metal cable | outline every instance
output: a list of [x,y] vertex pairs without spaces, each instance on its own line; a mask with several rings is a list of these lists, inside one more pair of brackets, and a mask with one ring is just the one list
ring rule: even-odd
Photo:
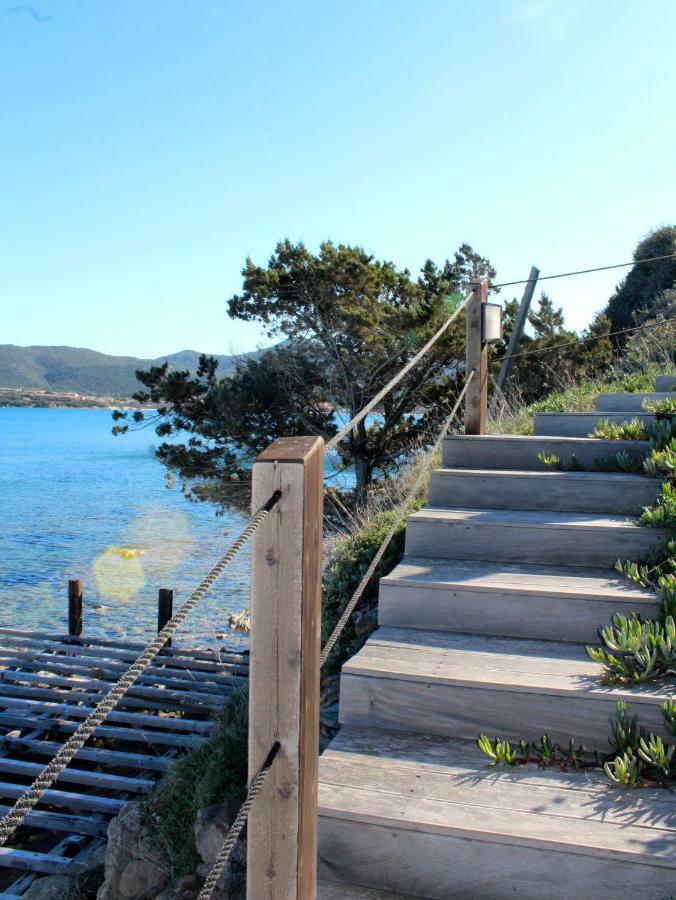
[[608,333],[561,343],[543,348],[537,348],[506,356],[495,357],[499,361],[510,359],[515,359],[526,356],[539,354],[580,344],[588,343],[594,341],[644,329],[654,328],[676,322],[676,317],[665,319]]
[[69,739],[0,821],[0,846],[4,845],[30,812],[40,800],[45,791],[51,786],[92,734],[103,722],[133,684],[153,661],[167,641],[175,632],[232,560],[245,545],[279,500],[281,494],[278,490],[254,516],[239,536],[213,567],[176,615],[172,617],[152,641],[87,717]]
[[281,746],[279,742],[275,742],[266,758],[256,774],[250,785],[245,799],[228,833],[224,843],[218,854],[198,896],[198,900],[210,900],[225,867],[228,863],[233,850],[247,821],[252,806],[256,798],[261,791],[268,773]]
[[401,506],[399,511],[375,555],[322,650],[320,660],[320,665],[324,664],[328,658],[381,560],[385,552],[401,523],[407,515],[410,504],[419,491],[433,458],[447,434],[468,388],[475,374],[475,370],[471,370],[461,392],[451,412],[445,421],[443,426],[435,443],[428,453],[428,458]]
[[497,284],[489,283],[489,288],[498,288],[529,283],[533,281],[539,281],[555,279],[572,276],[597,272],[623,267],[627,267],[649,262],[667,259],[672,259],[676,258],[676,254],[673,253],[664,255],[636,260],[629,262],[609,265],[582,270],[572,271],[558,274],[501,283]]
[[439,329],[421,349],[381,390],[326,444],[326,453],[335,448],[342,439],[351,431],[353,427],[364,419],[390,391],[393,387],[401,381],[404,377],[420,360],[434,344],[446,331],[464,308],[474,292],[470,289],[459,306]]

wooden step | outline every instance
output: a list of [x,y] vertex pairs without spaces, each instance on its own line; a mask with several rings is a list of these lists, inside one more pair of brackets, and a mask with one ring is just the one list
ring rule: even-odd
[[629,614],[636,610],[646,617],[653,616],[658,612],[655,593],[608,571],[565,567],[446,560],[406,557],[401,564],[380,581],[379,624],[388,626],[540,639],[555,637],[561,641],[596,643],[598,628],[608,623],[615,612]]
[[659,392],[640,393],[619,393],[599,394],[597,398],[596,407],[599,412],[617,412],[626,413],[645,412],[643,405],[644,401],[651,401],[667,399],[674,399],[673,394],[669,392]]
[[655,390],[659,392],[671,392],[676,391],[676,376],[670,375],[656,376],[655,383]]
[[417,900],[416,896],[397,892],[385,891],[342,882],[333,881],[323,878],[318,881],[316,900]]
[[542,771],[533,765],[507,769],[488,768],[475,745],[428,735],[410,735],[369,728],[345,727],[320,758],[319,795],[319,862],[322,875],[379,889],[412,893],[437,900],[572,900],[579,897],[603,900],[662,900],[676,882],[676,798],[671,792],[654,790],[628,792],[612,790],[599,772]]
[[545,733],[566,747],[570,738],[590,749],[606,750],[617,699],[627,700],[630,714],[637,713],[643,726],[666,737],[660,707],[673,693],[673,684],[650,683],[628,688],[601,685],[602,667],[590,660],[584,648],[572,644],[553,641],[535,641],[389,627],[377,629],[361,650],[342,667],[340,697],[340,721],[347,725],[376,727],[473,739],[481,733],[513,740],[537,740]]
[[662,547],[667,539],[667,534],[659,530],[639,526],[636,521],[619,516],[580,513],[485,509],[451,509],[427,507],[409,517],[406,532],[406,555],[452,559],[481,560],[532,564],[571,565],[600,568],[612,568],[616,560],[644,558],[652,550]]
[[616,514],[639,515],[644,507],[654,503],[661,489],[661,481],[644,475],[615,472],[582,472],[549,470],[545,471],[532,471],[450,468],[441,468],[431,474],[429,493],[429,504],[436,507],[460,507],[526,510],[543,510],[577,512],[602,512]]
[[557,456],[565,467],[577,464],[586,470],[591,470],[615,460],[617,453],[622,451],[637,461],[644,459],[649,450],[649,441],[614,441],[585,437],[544,437],[536,435],[454,435],[444,440],[442,457],[443,465],[450,468],[507,469],[530,470],[550,470],[537,456],[542,452],[548,457]]
[[608,421],[620,423],[632,420],[635,418],[647,425],[654,423],[654,416],[646,413],[624,413],[620,412],[597,413],[536,413],[534,419],[534,435],[581,437],[588,437],[598,424],[604,421]]

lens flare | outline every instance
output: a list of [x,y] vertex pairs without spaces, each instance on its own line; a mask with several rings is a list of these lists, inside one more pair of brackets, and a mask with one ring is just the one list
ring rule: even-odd
[[98,556],[93,565],[92,569],[97,583],[99,596],[106,599],[127,602],[142,589],[145,583],[145,577],[143,564],[139,555],[128,555],[122,552],[130,548],[110,547]]

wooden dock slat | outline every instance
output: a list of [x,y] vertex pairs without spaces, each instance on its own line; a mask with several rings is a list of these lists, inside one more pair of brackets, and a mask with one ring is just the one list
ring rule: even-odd
[[[121,712],[114,710],[107,715],[107,721],[141,727],[157,728],[165,731],[186,732],[192,734],[203,734],[207,735],[212,731],[213,723],[190,719],[157,716],[132,712]],[[93,707],[75,705],[64,703],[55,703],[24,698],[10,697],[0,695],[0,708],[21,709],[77,718],[85,718],[93,711]]]
[[[107,832],[108,820],[97,820],[91,817],[80,816],[41,810],[31,810],[24,821],[24,824],[30,826],[46,830],[71,834],[76,833],[99,837],[105,837]],[[11,807],[0,804],[0,815],[5,815]],[[6,893],[1,893],[2,900],[6,900]]]
[[[56,640],[74,645],[93,645],[103,647],[116,647],[141,652],[147,644],[123,640],[80,637],[62,634],[55,635],[47,632],[31,631],[0,627],[0,637],[4,636],[31,639]],[[163,648],[160,654],[160,658],[177,655],[182,656],[188,656],[208,660],[217,652],[211,648],[187,648],[177,645],[170,648]],[[236,662],[240,662],[244,665],[248,664],[249,650],[237,651],[227,648],[221,654],[220,650],[218,655],[231,658]]]
[[44,874],[55,874],[63,870],[72,860],[67,857],[33,852],[4,847],[0,847],[0,866],[20,869],[25,871],[38,872]]
[[[176,760],[162,756],[154,756],[124,751],[99,748],[93,748],[85,746],[79,750],[75,758],[77,760],[84,760],[112,767],[125,767],[134,768],[140,771],[150,770],[154,771],[167,772]],[[53,757],[59,750],[62,744],[52,741],[15,737],[5,735],[2,739],[5,744],[12,748],[29,751],[40,756]]]
[[[75,643],[71,641],[23,639],[5,635],[2,639],[2,643],[15,644],[23,647],[38,646],[44,651],[59,653],[66,655],[80,655],[104,658],[126,662],[134,662],[138,655],[135,651],[111,647],[104,647],[94,646],[80,642]],[[198,657],[180,656],[173,654],[161,654],[155,659],[155,664],[167,668],[175,668],[204,673],[219,672],[231,667],[246,667],[246,663],[234,658],[228,659],[228,653],[218,658],[214,652],[214,659],[205,659]]]
[[[159,731],[143,731],[138,729],[101,725],[94,731],[95,736],[140,743],[145,745],[162,744],[169,746],[188,748],[195,748],[201,745],[205,739],[200,737]],[[79,727],[79,723],[60,718],[41,719],[36,717],[18,715],[11,713],[0,713],[0,724],[8,725],[12,727],[46,730],[55,729],[69,733],[75,732]]]
[[[51,789],[47,789],[40,802],[44,805],[92,810],[113,815],[117,814],[126,801],[122,799],[112,798],[93,794],[81,793]],[[0,782],[0,796],[16,800],[25,792],[26,786],[4,782]]]
[[[59,775],[58,782],[79,784],[112,790],[124,791],[136,794],[144,794],[149,792],[155,783],[151,780],[137,777],[128,777],[100,772],[77,769],[69,766]],[[14,759],[5,757],[0,759],[0,773],[15,774],[32,779],[42,772],[44,765],[40,763]]]
[[[11,649],[9,652],[0,647],[0,666],[14,665],[21,666],[28,662],[34,665],[47,666],[53,671],[74,672],[85,670],[110,676],[115,680],[129,668],[125,663],[88,657],[67,656]],[[169,683],[189,688],[198,685],[204,690],[207,685],[217,690],[220,685],[243,684],[248,676],[248,668],[229,675],[218,673],[193,673],[188,670],[168,669],[152,664],[146,669],[140,683],[148,683],[151,675],[153,684]]]
[[[71,690],[66,690],[66,685],[52,687],[32,686],[53,683],[49,676],[43,676],[36,673],[26,673],[14,679],[2,672],[0,678],[2,685],[0,692],[2,696],[61,701],[89,704],[96,704],[109,690],[109,684],[92,682],[90,689],[78,690],[78,682],[72,680],[69,686]],[[131,690],[118,704],[118,708],[126,707],[146,710],[153,709],[165,711],[180,705],[181,709],[188,709],[192,712],[203,712],[207,713],[221,709],[223,705],[222,701],[214,700],[210,697],[207,703],[190,700],[188,694],[172,697],[172,692],[166,692],[155,689],[147,699],[143,696],[133,696]]]
[[[39,808],[31,810],[24,821],[16,847],[0,848],[0,866],[17,870],[12,883],[2,897],[22,896],[37,874],[56,874],[102,843],[109,821],[130,798],[148,794],[181,753],[201,747],[213,729],[214,719],[230,695],[248,680],[248,654],[176,647],[163,650],[94,733],[98,746],[84,746],[43,796]],[[104,640],[1,628],[0,633],[0,779],[0,816],[6,813],[48,761],[59,752],[67,736],[75,732],[146,645],[126,641]],[[51,849],[44,853],[25,849],[25,835],[38,828]]]

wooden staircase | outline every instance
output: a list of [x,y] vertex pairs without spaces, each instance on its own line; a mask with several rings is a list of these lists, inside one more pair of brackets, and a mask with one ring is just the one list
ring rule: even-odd
[[[491,769],[473,742],[480,733],[511,739],[539,739],[544,732],[567,747],[569,739],[606,752],[616,701],[625,698],[644,726],[664,735],[659,705],[675,690],[665,682],[628,689],[601,685],[600,667],[589,659],[584,647],[615,611],[655,613],[655,596],[613,573],[615,558],[635,558],[664,541],[664,534],[637,525],[637,514],[658,494],[658,482],[641,475],[599,471],[552,471],[536,458],[540,450],[586,468],[621,449],[634,454],[646,453],[646,443],[589,440],[590,420],[550,414],[536,419],[536,436],[456,436],[445,441],[442,465],[431,477],[429,506],[408,518],[405,560],[380,583],[379,628],[342,670],[340,705],[341,731],[320,760],[320,871],[325,880],[419,897],[533,900],[578,898],[659,900],[676,891],[676,795],[661,790],[612,790],[600,771],[564,772],[530,766]],[[625,419],[635,416],[633,395],[604,395],[597,407]]]

